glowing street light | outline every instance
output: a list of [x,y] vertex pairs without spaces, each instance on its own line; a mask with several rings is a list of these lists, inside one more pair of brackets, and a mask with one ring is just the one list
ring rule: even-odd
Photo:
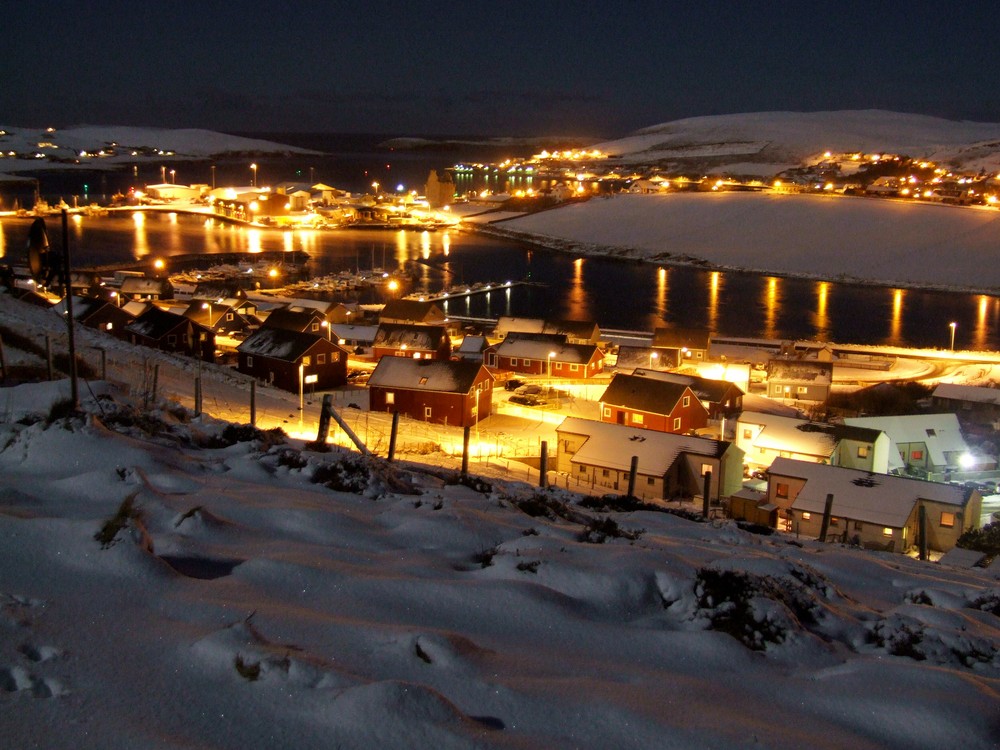
[[212,308],[210,302],[207,301],[202,303],[202,308],[208,310],[208,325],[211,329],[212,325]]
[[956,322],[949,323],[950,333],[950,347],[951,351],[954,351],[955,345],[955,335],[957,324]]
[[550,351],[548,355],[547,360],[548,378],[552,378],[552,359],[556,356],[556,352]]
[[372,184],[372,185],[374,192],[375,197],[377,198],[378,196],[379,182],[375,181]]
[[165,166],[161,165],[161,184],[165,184],[166,182],[166,170]]
[[658,352],[651,352],[649,356],[649,366],[652,370],[654,361],[658,360],[659,356]]
[[170,170],[171,180],[171,184],[175,184],[175,180],[176,170],[172,169]]
[[252,187],[256,187],[257,183],[257,172],[258,166],[256,163],[252,163],[250,166],[252,173]]

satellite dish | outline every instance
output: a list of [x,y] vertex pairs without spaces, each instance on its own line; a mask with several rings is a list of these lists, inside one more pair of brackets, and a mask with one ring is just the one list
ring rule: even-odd
[[37,217],[30,227],[28,239],[28,262],[30,271],[36,283],[42,286],[49,286],[61,273],[59,258],[52,255],[44,219]]

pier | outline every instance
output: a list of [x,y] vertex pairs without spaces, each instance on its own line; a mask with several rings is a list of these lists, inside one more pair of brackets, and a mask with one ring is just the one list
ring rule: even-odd
[[507,290],[519,286],[546,286],[542,282],[520,281],[508,281],[500,283],[478,283],[466,286],[460,285],[438,293],[426,294],[417,293],[406,295],[404,299],[436,302],[471,297],[477,295]]

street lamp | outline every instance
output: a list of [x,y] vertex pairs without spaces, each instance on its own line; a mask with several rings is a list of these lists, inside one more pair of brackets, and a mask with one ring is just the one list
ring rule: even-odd
[[957,323],[952,321],[949,325],[950,329],[950,347],[951,351],[954,351],[955,345],[955,334]]
[[212,311],[210,302],[207,301],[202,303],[202,308],[208,310],[208,325],[210,329],[212,326]]
[[161,184],[165,184],[166,180],[165,176],[166,170],[165,166],[161,165]]
[[550,351],[547,358],[548,378],[551,379],[552,375],[552,359],[556,356],[556,352]]
[[652,369],[653,367],[653,362],[659,358],[659,354],[655,352],[651,352],[649,356],[649,368]]
[[211,164],[211,168],[212,189],[214,190],[216,187],[216,166]]
[[376,181],[372,183],[375,198],[377,199],[378,195],[378,193],[379,183]]
[[175,184],[175,180],[176,170],[172,169],[171,171],[170,169],[171,180],[171,184]]
[[256,163],[252,163],[250,166],[252,173],[252,187],[256,187],[257,181],[257,171],[258,167]]

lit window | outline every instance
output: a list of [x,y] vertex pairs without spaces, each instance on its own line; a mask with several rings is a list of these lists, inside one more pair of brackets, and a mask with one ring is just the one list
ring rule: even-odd
[[802,515],[802,519],[807,521],[811,519],[811,513],[809,512],[803,512]]
[[700,476],[704,477],[706,474],[711,473],[713,469],[712,465],[705,463],[701,464]]
[[859,446],[858,449],[857,454],[859,458],[864,458],[868,457],[870,448],[869,446]]
[[305,367],[309,367],[312,363],[312,357],[307,355],[302,357],[302,359],[301,364]]
[[424,385],[428,382],[428,378],[426,377],[421,377],[418,382],[419,382],[419,385]]
[[385,400],[387,405],[391,405],[395,403],[394,396],[394,392],[387,392],[385,395]]
[[950,512],[942,512],[940,520],[940,526],[947,528],[953,528],[955,524],[955,514]]
[[894,532],[893,528],[888,527],[884,527],[882,531],[883,536],[888,537],[892,537]]
[[798,386],[795,391],[799,394],[805,394],[808,392],[808,388],[805,386]]
[[923,450],[915,450],[911,452],[911,460],[923,460]]
[[743,432],[743,438],[748,440],[752,438],[752,430],[750,429],[744,429]]
[[639,424],[639,425],[643,424],[643,414],[632,414],[631,417],[633,424]]
[[831,517],[830,521],[830,525],[831,527],[835,527],[839,526],[839,519],[835,517]]

